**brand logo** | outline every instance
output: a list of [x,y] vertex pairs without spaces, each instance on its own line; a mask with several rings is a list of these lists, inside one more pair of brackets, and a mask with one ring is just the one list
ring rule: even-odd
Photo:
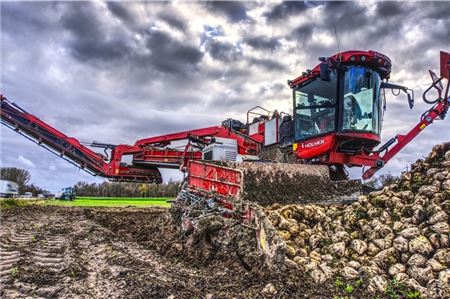
[[302,148],[310,148],[322,145],[325,143],[325,140],[323,139],[319,140],[313,142],[303,143],[301,144]]

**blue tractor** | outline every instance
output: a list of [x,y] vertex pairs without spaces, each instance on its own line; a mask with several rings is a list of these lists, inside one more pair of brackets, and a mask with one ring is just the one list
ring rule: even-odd
[[62,188],[62,190],[60,194],[58,194],[57,198],[60,200],[66,200],[71,201],[75,200],[75,191],[73,187],[65,187],[67,188]]

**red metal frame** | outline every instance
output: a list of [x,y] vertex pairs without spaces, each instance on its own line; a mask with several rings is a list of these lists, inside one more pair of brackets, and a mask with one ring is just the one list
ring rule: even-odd
[[181,164],[185,164],[187,162],[185,160],[202,160],[202,153],[199,151],[190,151],[188,148],[183,151],[178,150],[174,149],[162,148],[164,149],[151,147],[141,150],[136,154],[135,153],[133,161],[135,164],[150,165],[159,166],[167,168],[174,168],[178,169]]
[[450,53],[448,53],[441,51],[440,54],[440,76],[447,79],[448,80],[450,80]]
[[243,180],[242,172],[236,169],[199,161],[190,161],[188,168],[188,184],[191,188],[214,193],[225,196],[230,196],[237,197],[242,190],[242,178]]
[[212,137],[217,137],[228,138],[237,140],[238,150],[238,154],[249,155],[255,155],[260,149],[261,145],[259,141],[240,132],[235,131],[230,128],[222,126],[215,126],[204,128],[191,130],[147,138],[136,141],[135,146],[139,147],[154,146],[166,146],[171,144],[171,142],[193,138],[207,144],[209,143]]
[[[358,64],[362,64],[367,66],[371,66],[377,69],[382,79],[389,79],[390,75],[391,67],[391,62],[389,58],[383,54],[375,51],[356,51],[352,50],[350,51],[342,52],[334,55],[323,61],[332,64],[336,62]],[[302,75],[292,80],[288,81],[289,86],[293,88],[307,81],[317,77],[320,75],[320,64],[315,67],[308,73]]]

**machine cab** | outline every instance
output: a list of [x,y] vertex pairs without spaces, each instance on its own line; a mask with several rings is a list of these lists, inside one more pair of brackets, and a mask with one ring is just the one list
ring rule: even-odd
[[294,90],[295,110],[295,140],[300,141],[314,138],[332,132],[364,132],[379,135],[381,126],[382,116],[382,102],[380,98],[380,84],[381,82],[379,74],[369,68],[358,66],[350,66],[341,78],[334,72],[330,73],[330,81],[324,81],[319,78],[305,86],[301,86]]
[[326,76],[319,75],[319,66],[308,74],[304,74],[305,79],[297,85],[293,86],[294,112],[294,135],[295,139],[294,148],[299,158],[307,159],[311,157],[316,157],[321,151],[325,153],[333,149],[343,152],[354,153],[362,150],[361,145],[369,151],[379,144],[384,110],[384,98],[381,93],[382,77],[386,75],[373,65],[359,62],[352,64],[350,58],[348,62],[337,67],[331,68]]

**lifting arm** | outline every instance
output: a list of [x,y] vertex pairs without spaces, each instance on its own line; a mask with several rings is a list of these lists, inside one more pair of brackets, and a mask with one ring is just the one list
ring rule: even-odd
[[[430,74],[433,80],[432,85],[424,91],[423,98],[426,103],[436,104],[434,106],[423,114],[419,123],[405,135],[398,135],[390,140],[377,151],[374,154],[367,157],[373,162],[370,168],[364,172],[363,179],[367,179],[371,177],[393,157],[419,134],[424,129],[436,119],[444,119],[449,108],[450,104],[449,90],[450,86],[450,60],[450,53],[441,52],[441,78],[439,78],[430,70]],[[433,101],[427,100],[427,94],[434,87],[438,93],[438,98]],[[447,84],[444,97],[441,96],[443,87],[441,81],[445,78],[447,78]],[[380,153],[386,150],[384,155],[380,157]],[[390,150],[389,147],[396,142],[397,142]]]
[[[363,179],[369,179],[394,156],[418,135],[419,133],[436,119],[443,119],[448,109],[450,101],[450,97],[446,100],[443,100],[437,103],[434,107],[427,111],[422,115],[421,120],[418,124],[405,135],[398,134],[397,136],[386,143],[388,147],[385,147],[387,150],[383,156],[380,156],[379,152],[377,152],[373,155],[369,156],[374,163],[374,165],[364,172]],[[391,149],[387,149],[391,144],[395,143],[396,140],[397,142]]]

